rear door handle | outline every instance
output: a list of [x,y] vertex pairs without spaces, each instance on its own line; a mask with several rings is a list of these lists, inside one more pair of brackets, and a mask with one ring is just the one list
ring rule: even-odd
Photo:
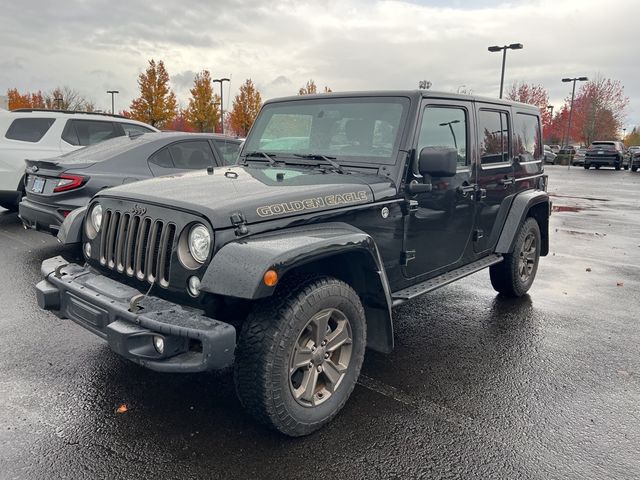
[[476,185],[473,185],[465,183],[457,187],[457,191],[461,196],[466,197],[467,195],[476,191]]

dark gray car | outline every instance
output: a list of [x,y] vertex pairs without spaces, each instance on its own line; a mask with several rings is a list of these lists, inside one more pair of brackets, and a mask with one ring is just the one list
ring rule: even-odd
[[19,206],[20,217],[25,227],[56,234],[65,217],[73,210],[86,205],[95,193],[103,189],[152,177],[167,175],[225,165],[234,164],[241,144],[240,139],[220,135],[164,132],[116,138],[51,159],[43,160],[27,160],[25,188],[26,194]]

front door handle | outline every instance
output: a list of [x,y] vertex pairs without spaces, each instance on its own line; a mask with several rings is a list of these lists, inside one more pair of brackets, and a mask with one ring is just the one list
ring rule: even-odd
[[476,185],[469,184],[465,182],[461,185],[457,187],[457,191],[461,196],[466,197],[467,195],[476,191]]
[[513,177],[505,177],[499,181],[500,184],[506,187],[515,183],[515,178]]

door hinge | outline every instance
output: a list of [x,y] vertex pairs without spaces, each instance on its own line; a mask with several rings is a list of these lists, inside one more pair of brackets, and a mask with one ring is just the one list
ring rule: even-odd
[[404,206],[406,210],[405,214],[410,214],[416,212],[418,209],[418,202],[419,201],[410,199],[405,202]]
[[246,219],[242,213],[233,213],[230,217],[230,222],[234,225],[235,229],[235,235],[238,236],[246,235],[248,233],[248,229],[246,225]]
[[477,241],[484,237],[484,233],[482,229],[475,229],[473,232],[473,241]]
[[403,266],[407,266],[409,261],[415,259],[415,254],[416,254],[415,250],[406,250],[408,251],[403,251],[401,254],[401,265]]

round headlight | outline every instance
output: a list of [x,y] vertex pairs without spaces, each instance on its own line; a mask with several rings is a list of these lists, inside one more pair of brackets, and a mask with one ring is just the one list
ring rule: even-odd
[[91,211],[90,217],[91,225],[97,234],[99,233],[102,221],[103,211],[101,204],[96,204]]
[[204,263],[209,255],[211,248],[211,236],[207,228],[201,224],[197,224],[190,229],[188,243],[189,250],[193,258],[199,263]]

